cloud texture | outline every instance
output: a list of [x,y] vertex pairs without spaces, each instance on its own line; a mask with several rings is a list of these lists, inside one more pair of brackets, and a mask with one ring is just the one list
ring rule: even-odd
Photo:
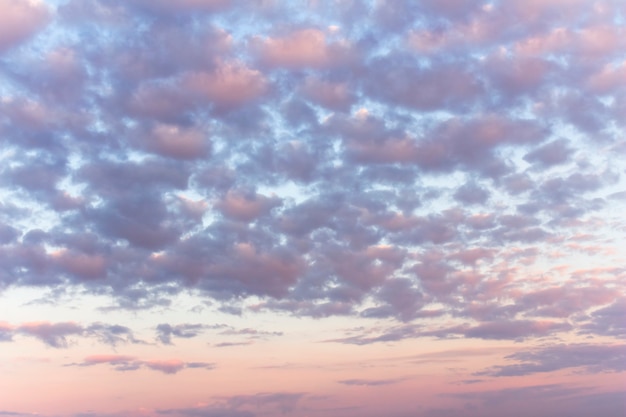
[[[192,297],[199,305],[238,315],[273,314],[305,318],[339,317],[367,324],[317,340],[362,347],[422,338],[479,341],[552,342],[507,357],[517,362],[488,368],[483,377],[521,376],[569,368],[623,371],[615,362],[580,358],[623,357],[623,346],[612,342],[624,336],[626,222],[624,218],[626,179],[626,11],[622,0],[416,1],[245,2],[234,0],[135,1],[75,0],[60,1],[0,0],[0,291],[69,291],[110,300],[111,311],[146,311],[171,307],[177,297]],[[0,317],[0,343],[31,337],[53,348],[70,348],[78,336],[114,347],[156,342],[163,348],[190,342],[215,326],[203,320],[161,321],[147,327],[155,334],[139,339],[142,328],[89,320],[92,324]],[[197,409],[163,408],[162,414],[251,416],[254,410],[240,409],[252,401],[268,402],[283,414],[296,410],[303,396],[272,397],[269,393]],[[107,364],[119,370],[146,368],[172,374],[195,364],[183,360],[149,361],[134,355],[88,356],[81,365]],[[284,332],[225,326],[221,335],[240,338],[211,341],[212,346],[235,347]],[[334,378],[349,389],[393,385],[404,379],[357,377]],[[558,363],[549,363],[556,351],[565,354]]]

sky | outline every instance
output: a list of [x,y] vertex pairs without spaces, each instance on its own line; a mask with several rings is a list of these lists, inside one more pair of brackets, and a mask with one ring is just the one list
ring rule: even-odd
[[165,0],[0,0],[0,417],[542,417],[622,417],[626,412],[626,4],[620,0],[397,0],[391,1]]

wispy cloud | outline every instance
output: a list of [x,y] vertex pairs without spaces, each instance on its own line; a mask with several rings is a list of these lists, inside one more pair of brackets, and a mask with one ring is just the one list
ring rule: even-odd
[[98,322],[85,326],[75,322],[61,322],[55,323],[43,321],[41,322],[28,322],[14,325],[4,322],[0,322],[0,341],[13,341],[13,335],[24,335],[34,337],[50,347],[57,348],[67,348],[76,341],[72,338],[80,337],[93,338],[100,342],[114,347],[118,344],[123,343],[129,343],[138,344],[145,343],[135,337],[132,330],[126,326],[101,323]]
[[79,363],[73,363],[65,365],[67,366],[92,366],[106,364],[110,365],[114,370],[122,372],[130,371],[134,371],[145,368],[161,372],[165,374],[175,374],[187,368],[192,369],[212,369],[216,366],[212,363],[198,362],[187,362],[177,359],[171,359],[163,360],[159,359],[143,360],[132,356],[122,355],[113,355],[106,354],[102,355],[94,355],[85,357],[83,361]]
[[564,369],[578,369],[588,373],[609,372],[620,372],[626,370],[626,345],[573,344],[559,344],[526,351],[517,352],[506,357],[510,361],[518,362],[507,365],[500,365],[484,371],[478,372],[477,375],[503,376],[521,376],[539,373],[546,373]]

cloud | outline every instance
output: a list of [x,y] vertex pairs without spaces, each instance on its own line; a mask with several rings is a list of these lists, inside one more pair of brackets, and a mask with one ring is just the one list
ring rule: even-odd
[[114,346],[120,343],[142,343],[141,341],[135,338],[132,330],[126,326],[118,325],[112,325],[100,323],[93,323],[85,328],[85,334],[88,336],[95,337],[102,343]]
[[302,68],[323,68],[344,65],[356,58],[356,53],[353,46],[347,41],[328,42],[325,33],[318,29],[308,28],[296,30],[279,37],[254,38],[252,43],[252,47],[262,63],[271,67]]
[[473,326],[464,331],[465,335],[470,338],[493,339],[523,339],[532,336],[544,336],[556,331],[561,331],[568,330],[572,327],[569,324],[550,321],[533,321],[520,320],[516,321],[487,322],[477,326]]
[[350,86],[346,83],[338,83],[326,81],[320,79],[309,77],[304,82],[301,88],[304,96],[308,98],[313,102],[317,104],[332,110],[345,111],[349,109],[352,104],[356,101],[356,97],[351,91]]
[[245,328],[241,329],[229,329],[221,331],[220,334],[225,335],[238,335],[247,336],[255,338],[271,336],[282,336],[284,332],[276,331],[266,331],[250,328]]
[[386,330],[380,334],[374,336],[370,336],[371,331],[367,331],[360,335],[349,336],[344,338],[325,340],[325,342],[341,343],[346,344],[361,345],[365,345],[382,342],[391,342],[398,341],[409,338],[415,338],[420,336],[420,328],[414,325],[402,325],[404,326],[399,326]]
[[[620,337],[624,330],[615,317],[622,307],[609,275],[580,277],[571,270],[583,250],[589,264],[607,266],[619,276],[622,220],[613,218],[624,181],[622,151],[624,95],[623,30],[614,19],[620,8],[611,2],[587,8],[582,1],[550,2],[398,2],[393,8],[344,2],[324,11],[312,2],[303,9],[269,1],[244,10],[241,2],[203,0],[107,2],[96,0],[67,2],[54,8],[23,0],[1,0],[0,49],[6,53],[2,62],[0,204],[0,288],[74,289],[110,298],[111,307],[134,310],[170,306],[175,295],[189,291],[214,303],[215,309],[243,314],[262,310],[309,317],[345,316],[389,321],[386,327],[337,339],[346,343],[363,344],[423,337],[464,337],[511,340],[546,337],[563,332]],[[123,325],[49,323],[2,328],[0,339],[10,342],[19,334],[37,338],[49,346],[64,347],[85,336],[113,346],[141,342]],[[155,336],[164,345],[209,329],[187,324],[162,324]],[[451,320],[445,327],[432,324],[436,316]],[[72,32],[89,42],[73,42]],[[576,276],[577,286],[561,284]]]
[[[405,132],[389,129],[383,121],[373,116],[363,115],[349,119],[341,116],[335,116],[327,121],[327,125],[331,131],[340,135],[345,140],[347,156],[357,162],[365,164],[397,163],[406,164],[415,164],[425,171],[448,172],[457,169],[467,169],[473,172],[488,176],[501,175],[508,171],[506,164],[497,157],[497,148],[534,144],[541,137],[543,128],[533,120],[512,119],[494,115],[484,115],[470,119],[453,118],[443,121],[435,128],[424,133],[424,137],[419,139],[410,137]],[[403,86],[402,91],[412,90]]]
[[245,395],[235,396],[227,398],[227,403],[234,408],[238,408],[250,405],[254,405],[257,407],[269,407],[270,409],[274,409],[284,414],[285,413],[293,412],[297,407],[298,402],[307,394],[304,393],[275,392],[277,393],[260,393],[253,395]]
[[254,343],[250,341],[247,341],[243,342],[223,342],[212,345],[219,348],[229,347],[242,346],[246,346],[251,344]]
[[172,344],[172,337],[187,338],[192,338],[197,336],[207,327],[201,324],[181,324],[172,326],[171,324],[163,323],[156,326],[157,335],[157,339],[162,343],[167,345]]
[[465,400],[469,407],[463,410],[449,410],[448,413],[452,415],[489,416],[497,416],[511,407],[522,407],[527,412],[544,417],[560,413],[581,417],[602,409],[603,415],[618,416],[622,408],[623,393],[615,392],[597,393],[589,392],[588,387],[575,387],[566,385],[552,384],[550,385],[535,385],[484,391],[462,392],[446,394],[443,396]]
[[182,77],[181,84],[184,89],[193,94],[201,101],[213,104],[218,111],[232,110],[265,94],[268,88],[265,78],[261,72],[247,67],[243,64],[238,62],[219,62],[213,71],[193,72],[187,73]]
[[536,163],[542,167],[547,167],[567,162],[573,151],[567,146],[567,140],[563,139],[559,139],[541,146],[528,153],[524,158],[526,161]]
[[3,342],[12,341],[13,333],[13,326],[6,322],[0,322],[0,342]]
[[122,372],[135,371],[142,368],[146,368],[166,374],[171,375],[175,374],[187,368],[192,369],[214,369],[214,364],[202,362],[184,362],[178,359],[156,360],[142,360],[133,356],[121,355],[94,355],[85,357],[83,361],[79,363],[73,363],[65,366],[92,366],[106,364],[112,366],[114,370]]
[[361,313],[364,317],[381,317],[396,316],[405,321],[409,321],[419,316],[419,312],[425,303],[423,294],[416,288],[414,288],[410,280],[397,278],[399,279],[389,280],[381,287],[380,291],[376,294],[382,305],[377,307],[368,308]]
[[625,362],[626,354],[626,345],[561,344],[538,348],[533,350],[517,352],[506,357],[510,361],[516,361],[516,364],[496,366],[484,371],[476,373],[477,375],[502,376],[522,376],[531,374],[552,372],[558,370],[573,368],[581,368],[587,373],[612,372],[620,372],[626,370]]
[[626,333],[626,325],[622,319],[626,311],[626,300],[623,298],[619,298],[612,304],[594,311],[591,315],[591,320],[582,326],[582,332],[608,336],[623,337]]
[[106,363],[114,365],[123,364],[127,363],[134,360],[134,357],[130,356],[120,355],[93,355],[85,358],[81,366],[88,366]]
[[238,410],[216,406],[205,406],[201,407],[182,409],[159,409],[155,411],[159,414],[166,415],[201,417],[254,417],[257,415],[250,411]]
[[133,331],[129,328],[121,325],[113,324],[108,324],[96,322],[86,326],[73,322],[63,322],[55,323],[54,322],[28,322],[14,325],[4,322],[0,322],[0,341],[12,341],[15,335],[24,335],[34,337],[38,339],[45,344],[54,348],[67,348],[76,342],[70,338],[71,336],[93,338],[100,342],[114,347],[118,344],[135,343],[145,343],[140,340],[135,338]]
[[227,7],[230,3],[230,0],[183,0],[173,4],[165,0],[157,0],[153,1],[143,0],[131,0],[132,3],[149,11],[158,13],[161,17],[165,17],[169,13],[173,13],[210,12],[215,12]]
[[237,191],[231,190],[215,206],[226,216],[233,219],[242,221],[249,222],[264,214],[268,214],[270,210],[276,206],[280,205],[279,199],[265,196],[253,192]]
[[0,51],[4,51],[23,42],[40,30],[47,24],[50,18],[50,12],[44,3],[25,0],[1,0],[0,7],[3,11],[0,21]]
[[341,380],[337,382],[344,385],[355,386],[377,386],[394,384],[402,381],[405,379],[378,379],[374,380],[354,379],[350,379],[346,380]]
[[[342,338],[328,340],[324,342],[330,342],[359,345],[364,345],[383,342],[393,342],[406,339],[423,338],[451,338],[458,337],[475,338],[489,340],[514,340],[519,341],[530,338],[545,337],[553,334],[570,330],[572,326],[566,322],[548,321],[514,320],[502,320],[500,321],[484,321],[475,326],[464,324],[450,327],[433,325],[429,326],[414,324],[405,324],[384,329],[374,328],[362,331],[358,334]],[[432,311],[423,313],[422,317],[437,317],[443,312]]]
[[170,360],[152,360],[143,362],[144,366],[150,369],[162,372],[166,374],[174,374],[180,371],[185,367],[185,363],[180,360],[176,359]]
[[144,140],[144,146],[149,150],[163,156],[179,159],[192,159],[206,156],[210,148],[210,144],[204,133],[198,129],[180,127],[175,125],[163,124],[157,124],[146,136]]
[[16,327],[16,331],[20,333],[32,336],[40,340],[48,346],[56,348],[67,348],[69,345],[68,336],[77,335],[81,335],[83,332],[83,328],[79,325],[73,322],[54,323],[42,322],[31,322],[22,324]]
[[485,189],[481,187],[474,183],[468,183],[458,188],[454,196],[457,201],[466,205],[479,204],[485,203],[489,197],[489,192]]
[[402,56],[398,57],[388,56],[383,59],[374,60],[369,66],[370,74],[367,78],[366,91],[371,96],[390,105],[398,105],[413,109],[424,111],[434,111],[445,108],[458,109],[468,107],[477,102],[483,93],[484,88],[478,77],[466,70],[454,65],[440,64],[437,69],[429,68],[421,68],[416,62]]

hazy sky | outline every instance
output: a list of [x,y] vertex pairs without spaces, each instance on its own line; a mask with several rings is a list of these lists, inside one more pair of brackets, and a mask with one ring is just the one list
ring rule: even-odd
[[0,0],[0,416],[85,417],[548,417],[624,417],[626,399],[626,1],[616,0],[395,0],[385,1],[171,0]]

